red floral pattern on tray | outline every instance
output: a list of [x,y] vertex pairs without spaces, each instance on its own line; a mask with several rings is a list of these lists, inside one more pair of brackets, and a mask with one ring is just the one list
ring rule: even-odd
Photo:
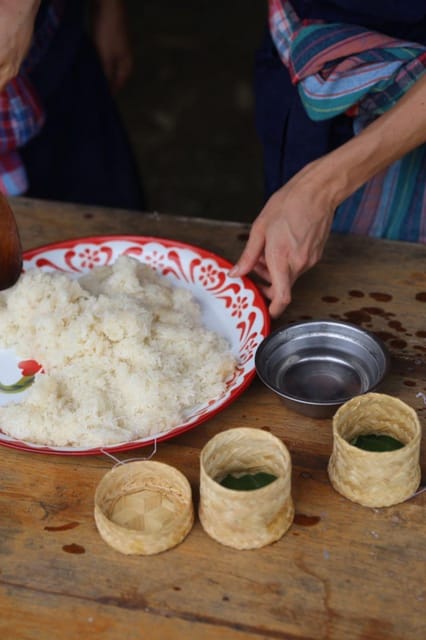
[[[113,452],[150,445],[157,441],[168,439],[197,426],[225,408],[245,390],[255,375],[254,357],[258,346],[269,331],[270,325],[269,317],[264,300],[254,284],[247,278],[229,278],[228,272],[231,265],[228,261],[201,248],[161,238],[137,236],[102,236],[67,241],[38,248],[24,253],[24,272],[35,267],[48,271],[55,270],[76,275],[82,274],[97,266],[112,264],[119,255],[125,254],[133,257],[148,265],[171,280],[175,285],[188,287],[201,304],[204,321],[208,326],[227,338],[238,361],[238,365],[232,377],[228,380],[225,392],[220,396],[191,411],[184,422],[163,433],[143,439],[94,449],[70,447],[44,447],[29,443],[17,441],[0,432],[0,444],[24,450],[70,455],[97,454],[103,451]],[[26,378],[25,389],[42,370],[42,365],[31,360],[31,354],[25,354],[25,359],[11,363],[11,354],[0,351],[0,404],[6,404],[5,393],[1,388],[2,378],[7,373],[9,385],[16,385],[22,377]],[[16,380],[10,380],[11,370],[16,367]]]

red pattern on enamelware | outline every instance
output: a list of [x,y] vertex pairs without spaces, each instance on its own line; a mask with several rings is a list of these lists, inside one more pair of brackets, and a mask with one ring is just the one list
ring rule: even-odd
[[49,271],[53,270],[75,274],[84,273],[95,267],[111,264],[121,254],[131,255],[168,278],[175,284],[189,288],[205,309],[205,322],[213,315],[216,324],[210,328],[224,334],[239,362],[221,397],[212,399],[204,405],[192,411],[185,422],[164,433],[135,441],[93,449],[66,447],[40,447],[31,443],[16,441],[0,432],[0,444],[28,451],[70,455],[97,454],[103,451],[114,452],[150,445],[155,441],[165,440],[197,426],[226,407],[244,391],[255,375],[254,357],[257,347],[270,330],[270,321],[265,302],[255,285],[247,278],[230,278],[228,274],[231,264],[224,259],[201,248],[161,238],[136,236],[101,236],[67,241],[34,249],[24,254],[24,271],[37,267]]
[[43,367],[37,361],[30,359],[32,360],[22,360],[17,363],[20,370],[21,370],[22,376],[29,377],[41,372]]

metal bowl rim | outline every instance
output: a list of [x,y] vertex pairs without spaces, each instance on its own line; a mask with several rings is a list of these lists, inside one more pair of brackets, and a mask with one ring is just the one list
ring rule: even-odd
[[257,349],[255,356],[255,366],[257,374],[262,382],[271,390],[278,394],[283,400],[287,400],[296,404],[315,407],[337,407],[351,399],[353,396],[342,396],[342,399],[331,401],[312,401],[285,393],[266,379],[262,373],[259,364],[260,357],[265,349],[276,336],[294,327],[318,325],[323,324],[347,328],[355,332],[370,338],[378,347],[383,356],[384,362],[383,370],[373,385],[369,386],[367,390],[360,395],[374,390],[379,386],[389,371],[390,363],[390,356],[388,351],[382,340],[372,332],[358,326],[349,322],[324,319],[295,322],[282,326],[272,332],[265,337]]

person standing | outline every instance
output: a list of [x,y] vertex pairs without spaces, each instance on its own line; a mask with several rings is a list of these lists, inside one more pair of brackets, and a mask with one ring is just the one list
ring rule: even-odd
[[266,204],[253,224],[248,243],[230,275],[241,276],[253,271],[263,280],[261,288],[270,302],[270,314],[275,317],[282,313],[291,300],[291,289],[296,279],[320,259],[330,231],[426,243],[426,4],[422,1],[413,2],[373,0],[367,4],[358,0],[310,1],[269,0],[269,28],[257,59],[256,93],[257,97],[257,123],[264,149]]
[[129,44],[123,0],[19,0],[0,0],[0,190],[6,195],[15,195],[142,210],[145,205],[144,195],[133,152],[115,102],[114,93],[122,87],[131,72],[132,56]]

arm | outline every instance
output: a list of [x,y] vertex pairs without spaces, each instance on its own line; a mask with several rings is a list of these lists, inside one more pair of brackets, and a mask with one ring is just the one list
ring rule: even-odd
[[0,0],[0,90],[3,89],[7,82],[17,75],[30,46],[33,33],[34,23],[40,4],[40,0]]
[[262,290],[271,303],[269,309],[272,317],[276,317],[282,313],[291,300],[291,287],[299,276],[319,261],[328,237],[336,207],[367,181],[390,164],[426,141],[426,76],[422,76],[396,105],[370,125],[360,134],[337,149],[306,166],[270,198],[253,224],[247,244],[238,262],[230,272],[231,277],[245,275],[253,270],[265,281]]
[[92,36],[102,64],[103,69],[112,91],[115,92],[122,88],[131,73],[133,65],[133,56],[130,45],[125,7],[123,0],[92,0]]

